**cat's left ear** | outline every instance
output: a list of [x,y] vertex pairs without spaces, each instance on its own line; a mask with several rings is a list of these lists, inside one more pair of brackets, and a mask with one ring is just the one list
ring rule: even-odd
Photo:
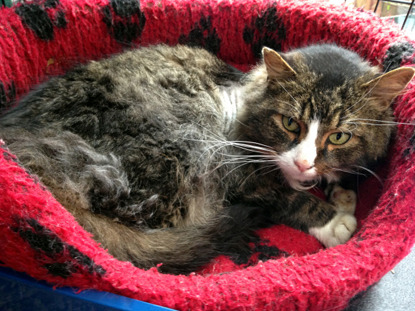
[[269,79],[285,80],[293,77],[297,74],[292,67],[284,60],[280,54],[270,48],[264,47],[262,51],[264,61],[267,71]]
[[395,97],[401,94],[404,89],[414,76],[415,72],[415,68],[406,67],[402,67],[384,74],[362,85],[368,93],[368,97],[373,99],[376,103],[377,108],[382,111],[386,110],[390,105]]

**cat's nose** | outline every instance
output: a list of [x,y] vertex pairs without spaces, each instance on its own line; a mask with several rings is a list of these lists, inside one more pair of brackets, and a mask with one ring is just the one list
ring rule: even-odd
[[300,171],[300,172],[304,172],[312,168],[314,165],[309,162],[306,160],[295,160],[294,163]]

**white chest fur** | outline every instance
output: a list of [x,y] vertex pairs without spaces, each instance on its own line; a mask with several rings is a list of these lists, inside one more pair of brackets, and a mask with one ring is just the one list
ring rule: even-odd
[[243,93],[240,86],[236,84],[228,87],[223,87],[219,89],[219,95],[222,105],[222,110],[224,121],[224,130],[223,128],[224,133],[228,133],[232,130],[233,125],[237,118],[237,115],[243,104]]

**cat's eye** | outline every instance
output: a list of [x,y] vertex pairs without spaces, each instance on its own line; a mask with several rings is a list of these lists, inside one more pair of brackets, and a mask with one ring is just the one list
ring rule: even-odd
[[297,123],[293,118],[285,117],[287,116],[282,116],[282,122],[284,127],[289,131],[294,133],[298,133],[300,131],[300,127],[299,123]]
[[342,145],[348,142],[351,137],[351,135],[347,133],[339,132],[338,132],[331,134],[329,137],[329,141],[331,144],[338,145]]

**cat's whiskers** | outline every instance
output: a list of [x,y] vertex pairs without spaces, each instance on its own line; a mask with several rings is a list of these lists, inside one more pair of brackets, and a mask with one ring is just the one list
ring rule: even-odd
[[282,88],[293,100],[298,106],[295,106],[291,103],[287,102],[285,103],[289,105],[299,114],[301,114],[301,112],[299,108],[300,106],[301,108],[301,105],[292,95],[282,84],[281,82],[277,81],[277,82]]
[[348,129],[348,132],[353,135],[353,133],[358,127],[358,123],[349,121],[348,121],[343,124],[352,125],[353,127]]
[[266,154],[232,154],[222,153],[219,155],[222,155],[226,160],[221,163],[226,164],[230,164],[241,163],[243,162],[248,164],[251,163],[275,163],[276,161],[275,156]]
[[368,102],[365,102],[362,106],[357,109],[353,111],[351,110],[355,107],[365,99],[370,93],[374,88],[376,85],[370,89],[370,90],[363,94],[361,98],[347,109],[345,109],[346,115],[340,119],[343,120],[348,118],[353,114],[351,113],[356,113],[362,109],[366,106]]
[[266,155],[269,154],[273,154],[275,155],[276,153],[272,148],[266,145],[255,142],[239,141],[229,141],[230,146],[236,147],[236,148],[247,151],[252,152],[252,151],[261,153]]
[[332,167],[331,169],[334,171],[336,171],[349,174],[357,175],[366,176],[365,174],[355,170],[351,169],[340,168],[336,168]]
[[314,183],[309,186],[303,186],[302,184],[302,188],[301,190],[305,191],[310,190],[316,187],[319,183],[319,181],[315,181]]
[[[202,142],[211,143],[215,143],[214,145],[209,147],[204,153],[209,151],[215,148],[218,148],[214,151],[213,151],[212,155],[214,155],[222,149],[226,147],[233,147],[242,150],[250,152],[255,152],[260,153],[264,155],[273,154],[276,152],[269,148],[271,147],[257,143],[252,142],[234,141],[228,141],[224,140],[220,141],[216,140],[201,140]],[[227,155],[229,154],[225,154],[223,155]],[[239,156],[241,155],[236,155]]]
[[[237,170],[242,167],[248,164],[248,162],[246,162],[244,163],[239,165],[233,168],[225,174],[222,178],[222,180],[224,180],[232,173],[236,170]],[[215,169],[217,169],[222,166],[224,165],[222,165],[217,168]]]
[[293,105],[291,102],[285,101],[278,99],[277,98],[277,102],[283,104],[284,104],[291,107],[293,109],[296,114],[301,114],[300,112],[300,108]]
[[357,165],[352,165],[355,167],[359,169],[363,170],[367,172],[376,178],[379,182],[379,183],[383,185],[383,182],[381,178],[373,171],[363,166]]
[[[276,164],[276,160],[272,158],[267,159],[269,160],[255,160],[247,159],[246,161],[236,162],[236,164],[242,163],[241,164],[233,168],[224,175],[222,179],[224,179],[228,176],[233,172],[246,165],[254,163],[267,164],[266,166],[262,166],[249,174],[244,180],[242,184],[250,177],[256,173],[256,172],[265,168],[274,167],[275,169],[279,169],[277,165]],[[231,161],[227,162],[223,162],[221,166],[231,164],[235,165],[235,162]]]
[[245,127],[248,127],[248,125],[247,125],[241,121],[237,118],[235,118],[234,121]]
[[[203,130],[207,132],[206,137],[208,139],[200,139],[183,137],[186,140],[210,144],[214,143],[206,149],[204,151],[200,156],[198,160],[203,162],[207,160],[205,158],[207,154],[210,154],[209,158],[211,158],[206,162],[210,163],[211,161],[210,160],[214,158],[215,154],[220,150],[224,148],[228,147],[227,140],[211,130],[199,124],[197,126],[202,128]],[[214,150],[211,154],[211,150],[216,148],[216,150]]]
[[324,173],[324,178],[328,181],[326,182],[331,183],[339,181],[339,176],[333,172],[336,170],[334,170],[327,173]]
[[243,164],[260,163],[274,163],[275,165],[275,161],[271,159],[265,160],[246,159],[240,158],[238,159],[234,159],[228,160],[221,162],[222,165],[239,164]]
[[314,188],[320,183],[321,179],[321,177],[319,177],[314,181],[312,181],[310,185],[306,185],[299,183],[292,188],[294,188],[298,191],[307,191]]
[[275,163],[275,159],[272,158],[265,155],[260,155],[256,156],[254,155],[240,156],[236,156],[223,153],[222,155],[228,158],[226,159],[230,162],[244,161],[259,162],[263,162],[274,161]]
[[[269,166],[276,166],[276,160],[274,155],[274,151],[264,147],[250,145],[250,144],[232,141],[233,142],[229,142],[232,147],[235,147],[245,151],[252,152],[257,152],[257,154],[227,154],[223,153],[221,154],[226,160],[220,163],[214,170],[221,168],[219,167],[230,165],[235,166],[223,176],[223,180],[224,179],[236,170],[237,170],[246,165],[253,164],[266,164]],[[246,179],[252,175],[252,172]]]
[[346,123],[359,124],[369,125],[388,126],[405,125],[409,125],[414,126],[415,124],[415,123],[397,122],[398,121],[385,120],[367,119],[363,119],[361,118],[359,119],[351,119],[346,122]]
[[[366,103],[356,110],[352,112],[350,111],[363,100],[377,87],[378,83],[380,83],[381,80],[379,79],[368,91],[364,93],[358,101],[351,106],[345,110],[347,114],[342,118],[341,118],[342,120],[346,119],[350,117],[352,113],[356,113],[365,107],[368,103],[368,101],[366,101]],[[390,63],[384,70],[384,72],[388,72],[389,69],[391,65]]]
[[373,176],[378,180],[380,184],[383,184],[383,182],[381,178],[373,171],[363,166],[357,165],[352,165],[358,170],[352,169],[348,169],[332,168],[333,171],[338,171],[350,174],[357,175],[366,176],[368,175],[360,171],[361,170],[365,171],[366,172]]
[[[227,140],[220,136],[215,133],[209,129],[205,127],[201,126],[208,134],[207,136],[206,134],[207,139],[198,139],[186,138],[185,136],[185,139],[190,140],[208,143],[215,143],[214,145],[209,147],[206,151],[208,151],[212,149],[212,148],[219,147],[218,149],[222,149],[222,148],[230,146],[237,147],[241,148],[242,143],[243,144],[245,148],[249,148],[251,146],[255,145],[257,150],[263,147],[263,150],[273,152],[272,148],[266,145],[260,143],[247,141],[233,141]],[[245,126],[243,123],[238,120],[236,120],[240,123]],[[202,155],[205,154],[204,152]]]
[[[201,139],[185,138],[185,139],[209,144],[213,143],[213,145],[209,146],[201,155],[199,159],[205,160],[206,153],[210,153],[210,155],[208,163],[210,163],[217,153],[227,147],[231,147],[249,152],[254,152],[254,154],[248,154],[250,155],[242,154],[236,154],[236,156],[241,157],[241,156],[248,157],[248,156],[255,157],[259,157],[261,154],[266,157],[275,156],[276,152],[270,146],[260,143],[252,141],[237,141],[227,140],[207,128],[202,126],[203,129],[210,134],[206,135],[207,139]],[[221,155],[225,157],[235,156],[235,154],[222,153]]]
[[[205,161],[205,156],[206,158],[207,154],[210,154],[210,157],[213,157],[219,150],[224,148],[228,146],[225,142],[226,141],[218,140],[209,140],[190,138],[186,138],[186,137],[183,139],[190,141],[198,142],[203,143],[210,143],[214,142],[214,144],[210,146],[203,151],[199,157],[198,162],[202,160]],[[210,151],[215,150],[212,152]]]
[[[275,166],[275,151],[270,147],[261,143],[246,141],[230,141],[218,138],[211,137],[208,139],[201,139],[185,138],[188,140],[195,141],[208,144],[212,144],[200,155],[200,159],[205,163],[207,163],[206,168],[210,167],[209,163],[220,161],[217,166],[210,170],[211,173],[224,166],[230,165],[235,166],[222,178],[225,178],[234,171],[246,165],[255,163],[256,164],[268,164],[273,163]],[[246,154],[240,153],[236,154],[222,151],[227,147],[234,148],[248,152],[251,154]],[[217,156],[219,156],[219,160]]]
[[249,174],[241,183],[241,185],[243,185],[247,182],[250,177],[254,175],[258,172],[265,169],[271,169],[269,170],[258,175],[258,176],[262,176],[273,173],[274,172],[280,169],[275,163],[273,164],[271,166],[271,164],[263,166],[260,167]]

